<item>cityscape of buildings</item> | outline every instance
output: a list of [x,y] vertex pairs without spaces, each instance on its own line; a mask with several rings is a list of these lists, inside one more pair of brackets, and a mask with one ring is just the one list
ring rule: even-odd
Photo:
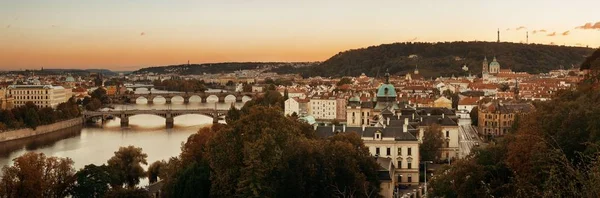
[[[32,71],[27,74],[17,74],[9,73],[0,75],[0,102],[2,109],[11,109],[31,102],[37,106],[53,108],[72,97],[82,100],[96,89],[105,89],[108,96],[115,98],[136,90],[126,88],[136,83],[149,85],[167,80],[198,80],[229,92],[248,92],[261,93],[273,88],[285,98],[282,114],[292,116],[313,126],[318,136],[324,138],[340,133],[353,132],[359,134],[365,145],[381,166],[382,196],[392,197],[398,186],[420,186],[419,166],[421,162],[419,148],[426,130],[434,125],[439,126],[444,142],[437,162],[447,163],[468,156],[472,148],[483,144],[492,138],[502,136],[510,131],[517,117],[535,110],[531,102],[551,100],[554,93],[573,87],[582,79],[585,73],[576,69],[562,69],[540,74],[531,74],[503,68],[496,56],[489,63],[487,58],[482,58],[482,74],[470,74],[467,65],[461,68],[468,74],[461,76],[423,78],[416,65],[413,72],[393,75],[386,72],[383,77],[370,77],[365,75],[336,78],[313,77],[307,78],[292,74],[281,75],[264,71],[246,70],[225,74],[186,75],[144,73],[140,74],[122,74],[115,76],[106,76],[101,73],[90,73],[84,76],[74,76],[68,73],[60,75],[46,75]],[[285,83],[276,84],[274,80]]]

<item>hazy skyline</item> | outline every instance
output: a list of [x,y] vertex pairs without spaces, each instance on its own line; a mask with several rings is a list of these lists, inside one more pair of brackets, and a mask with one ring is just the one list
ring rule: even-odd
[[499,27],[502,41],[513,42],[526,42],[525,33],[529,31],[529,43],[600,47],[600,1],[571,1],[483,1],[471,0],[449,1],[370,1],[342,0],[303,1],[247,0],[193,1],[189,0],[169,1],[147,0],[126,1],[106,0],[5,0],[0,2],[0,69],[63,68],[103,68],[115,70],[131,70],[149,66],[191,63],[246,61],[323,61],[341,51],[387,43],[411,41],[422,42],[457,41],[496,41],[496,32]]

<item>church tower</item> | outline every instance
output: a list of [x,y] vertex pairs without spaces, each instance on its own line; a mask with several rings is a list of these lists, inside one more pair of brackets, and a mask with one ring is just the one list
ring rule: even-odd
[[414,74],[419,74],[418,65],[415,66]]
[[489,71],[488,66],[488,62],[487,57],[484,57],[484,59],[482,63],[482,75],[487,75]]

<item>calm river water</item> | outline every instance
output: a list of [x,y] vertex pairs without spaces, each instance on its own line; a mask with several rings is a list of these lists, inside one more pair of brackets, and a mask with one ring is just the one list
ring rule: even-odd
[[[202,127],[212,125],[212,118],[200,115],[183,115],[175,118],[175,126],[171,129],[165,129],[165,119],[161,117],[152,115],[138,115],[130,117],[130,128],[120,128],[120,119],[109,120],[103,124],[89,125],[67,129],[50,134],[19,140],[4,143],[0,143],[0,166],[11,165],[13,159],[27,152],[41,152],[49,156],[68,157],[74,160],[75,168],[79,169],[88,164],[102,165],[109,159],[119,147],[131,145],[142,148],[148,156],[148,164],[158,160],[167,160],[171,157],[179,155],[181,143],[186,141],[188,137]],[[138,99],[137,104],[127,105],[116,105],[114,109],[189,109],[208,108],[229,109],[232,104],[222,103],[201,103],[197,101],[192,101],[188,104],[181,104],[182,101],[173,101],[174,104],[165,104],[157,99],[151,105],[147,104],[145,99]],[[243,103],[235,103],[236,107],[241,107]]]

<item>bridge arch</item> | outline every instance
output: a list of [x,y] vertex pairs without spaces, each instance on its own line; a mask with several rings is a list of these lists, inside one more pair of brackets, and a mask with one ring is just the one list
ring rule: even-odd
[[202,97],[197,95],[193,95],[191,96],[190,96],[188,100],[189,100],[190,103],[194,102],[195,103],[201,103],[202,101]]
[[242,102],[245,103],[252,100],[252,97],[245,95],[242,97]]
[[158,95],[154,97],[153,96],[152,103],[163,104],[167,102],[167,98],[163,97],[165,96]]
[[136,98],[135,101],[136,104],[145,104],[150,103],[150,100],[147,98],[143,96],[140,96]]
[[185,99],[183,98],[185,97],[178,95],[174,95],[176,96],[171,97],[171,102],[176,103],[183,103]]
[[235,95],[229,94],[230,95],[225,96],[224,101],[226,103],[235,103],[237,99]]
[[207,102],[211,103],[215,103],[219,101],[219,97],[215,95],[209,95],[206,99]]

